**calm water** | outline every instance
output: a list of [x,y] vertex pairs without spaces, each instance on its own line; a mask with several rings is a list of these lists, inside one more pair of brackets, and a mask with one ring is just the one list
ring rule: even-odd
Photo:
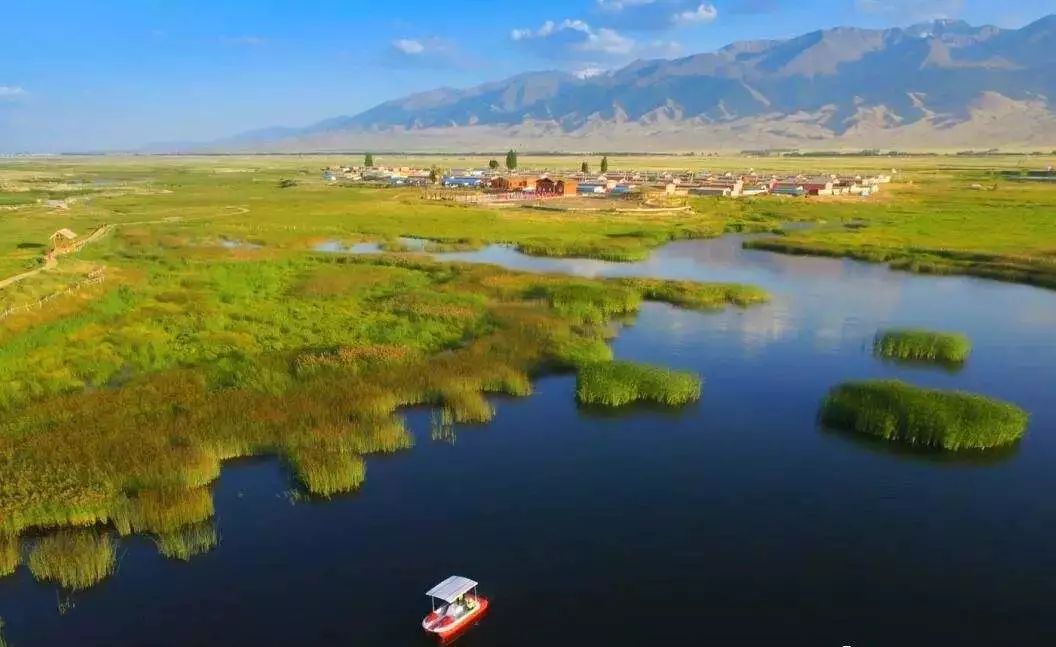
[[[494,602],[489,616],[457,644],[468,646],[761,644],[770,645],[1053,644],[1056,626],[1050,607],[1056,596],[1056,337],[1056,292],[971,279],[921,277],[848,261],[783,256],[740,250],[738,238],[673,243],[639,264],[530,258],[500,246],[444,258],[500,263],[518,269],[569,272],[591,276],[634,275],[749,282],[771,290],[775,301],[763,307],[704,315],[649,303],[613,343],[617,356],[699,371],[707,380],[702,401],[674,412],[641,407],[616,415],[577,409],[570,375],[542,378],[530,398],[496,400],[498,415],[491,425],[459,428],[455,444],[429,441],[429,410],[405,412],[419,444],[401,455],[369,458],[367,481],[357,494],[325,503],[289,502],[290,478],[274,459],[229,463],[215,488],[220,547],[186,564],[161,559],[148,538],[124,539],[119,574],[73,599],[76,607],[60,617],[55,587],[35,583],[25,569],[0,582],[0,611],[11,646],[86,644],[109,645],[429,645],[417,625],[429,606],[422,592],[452,572],[474,577]],[[951,460],[817,429],[817,404],[829,387],[847,378],[898,377],[922,385],[977,391],[1016,402],[1033,413],[1029,433],[1017,448],[999,455]],[[976,344],[969,364],[958,372],[880,362],[869,355],[872,334],[886,324],[964,330]]]

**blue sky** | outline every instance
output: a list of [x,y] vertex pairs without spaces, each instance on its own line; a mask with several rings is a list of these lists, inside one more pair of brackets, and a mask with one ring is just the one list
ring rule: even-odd
[[342,114],[352,114],[394,97],[439,86],[466,86],[530,70],[558,68],[573,71],[615,68],[636,58],[669,57],[709,51],[739,39],[787,37],[835,25],[887,27],[942,17],[962,18],[972,23],[1017,27],[1056,10],[1056,0],[753,0],[584,0],[383,2],[314,0],[309,2],[165,0],[0,0],[0,152],[130,148],[152,141],[208,140],[271,125],[299,126]]

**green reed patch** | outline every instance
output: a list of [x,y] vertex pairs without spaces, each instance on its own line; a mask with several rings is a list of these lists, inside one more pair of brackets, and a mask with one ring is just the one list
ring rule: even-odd
[[915,446],[948,450],[976,450],[994,448],[1015,442],[1025,433],[1029,418],[1027,413],[1015,405],[984,396],[962,392],[927,389],[892,380],[876,380],[844,383],[831,390],[821,405],[820,420],[826,426],[870,435]]
[[21,563],[21,542],[18,536],[8,536],[5,534],[0,534],[0,577],[8,575],[14,572]]
[[212,522],[208,521],[200,523],[192,524],[172,531],[156,535],[155,542],[160,554],[168,558],[183,561],[189,561],[194,557],[209,552],[219,544],[219,533]]
[[890,329],[878,332],[874,340],[874,354],[880,357],[911,360],[935,361],[949,363],[961,363],[967,359],[971,351],[971,342],[964,334],[937,332],[919,329]]
[[133,532],[167,533],[190,524],[210,519],[214,513],[214,502],[208,487],[199,487],[190,489],[176,488],[142,491],[129,500],[127,515],[117,514],[114,520],[115,525],[122,534]]
[[649,365],[623,361],[594,364],[581,368],[577,376],[577,399],[583,403],[618,407],[638,401],[649,401],[671,406],[682,405],[699,399],[702,387],[701,377],[689,372],[677,371]]
[[642,278],[618,279],[618,283],[633,289],[639,293],[644,299],[663,302],[682,307],[701,310],[718,309],[731,305],[744,307],[769,301],[769,294],[764,290],[754,286],[725,283],[702,283],[698,282]]
[[39,539],[29,554],[28,565],[31,572],[37,580],[58,582],[63,587],[73,590],[88,588],[106,578],[114,571],[116,563],[116,546],[109,534],[100,534],[90,530],[63,530]]
[[299,480],[308,492],[317,496],[328,498],[336,494],[350,492],[358,488],[365,479],[365,463],[361,457],[349,451],[303,447],[289,453],[289,460]]
[[443,409],[448,413],[454,422],[465,423],[483,423],[490,422],[494,416],[495,410],[488,401],[479,391],[463,390],[455,390],[442,394]]

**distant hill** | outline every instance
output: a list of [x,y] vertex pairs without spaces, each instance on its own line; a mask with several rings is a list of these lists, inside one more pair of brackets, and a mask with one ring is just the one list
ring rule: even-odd
[[555,71],[528,73],[466,89],[441,88],[388,101],[357,115],[330,119],[302,129],[276,128],[247,133],[208,146],[213,149],[293,151],[352,149],[397,150],[502,150],[510,146],[538,150],[693,150],[773,147],[858,148],[1056,147],[1056,18],[1054,14],[1015,31],[945,20],[903,28],[876,30],[843,27],[809,33],[792,39],[734,43],[718,51],[671,60],[638,60],[618,70],[585,79]]

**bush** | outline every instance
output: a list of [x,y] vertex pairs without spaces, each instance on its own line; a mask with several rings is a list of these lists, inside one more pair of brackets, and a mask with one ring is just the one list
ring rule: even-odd
[[581,368],[577,376],[577,399],[583,403],[618,407],[637,401],[649,401],[672,406],[685,404],[700,399],[702,380],[692,373],[676,371],[650,365],[621,361],[594,364]]
[[892,329],[878,332],[874,340],[874,354],[880,357],[899,359],[935,361],[954,363],[965,362],[971,351],[971,342],[965,335],[914,329]]
[[1009,444],[1019,439],[1025,431],[1029,417],[1027,413],[1014,405],[975,394],[919,388],[902,382],[877,380],[845,383],[834,388],[823,401],[820,413],[820,421],[828,426],[906,443],[910,445],[948,450],[987,449]]

